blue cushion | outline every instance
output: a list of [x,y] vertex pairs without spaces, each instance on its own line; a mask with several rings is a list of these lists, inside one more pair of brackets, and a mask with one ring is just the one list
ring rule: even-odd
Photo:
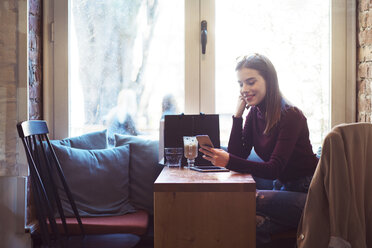
[[81,236],[70,236],[68,240],[67,247],[84,247],[105,248],[109,247],[112,248],[131,248],[136,246],[140,242],[140,237],[136,235],[132,234],[122,233],[117,234],[112,234],[90,235],[86,235],[82,238]]
[[80,136],[72,137],[61,140],[51,140],[52,145],[53,144],[60,145],[64,145],[70,147],[82,149],[103,149],[107,148],[107,130],[101,130],[103,131],[98,131],[85,134]]
[[129,168],[130,184],[130,200],[135,208],[146,210],[148,213],[153,214],[153,186],[154,182],[162,170],[163,166],[160,166],[158,162],[159,158],[159,142],[157,141],[143,139],[137,136],[115,134],[116,147],[128,144],[130,145],[130,164]]
[[[128,175],[129,163],[129,145],[107,149],[91,150],[77,149],[62,145],[53,144],[53,147],[59,160],[67,182],[75,200],[79,213],[83,216],[104,216],[121,215],[130,212],[134,212],[134,208],[129,202],[129,179]],[[66,195],[62,194],[61,198],[66,216],[73,216],[73,212],[68,203]],[[56,187],[62,188],[60,182]]]

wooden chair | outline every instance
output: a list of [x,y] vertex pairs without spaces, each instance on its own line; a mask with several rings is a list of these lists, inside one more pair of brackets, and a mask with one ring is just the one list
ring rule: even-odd
[[[139,242],[140,238],[138,235],[142,235],[146,232],[148,224],[148,214],[144,211],[138,211],[134,213],[121,216],[99,217],[80,217],[79,213],[57,157],[47,135],[49,133],[47,125],[45,121],[27,121],[17,124],[18,133],[23,143],[25,149],[28,162],[31,182],[31,186],[33,193],[38,223],[37,231],[41,237],[41,247],[133,247]],[[54,180],[55,174],[62,184],[72,209],[75,216],[66,218],[62,206],[59,193]],[[56,209],[60,217],[55,217]]]

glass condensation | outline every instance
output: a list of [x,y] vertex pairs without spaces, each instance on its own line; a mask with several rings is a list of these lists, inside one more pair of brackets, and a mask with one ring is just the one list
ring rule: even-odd
[[[266,55],[273,63],[277,71],[280,88],[283,94],[289,101],[302,110],[307,118],[310,132],[310,138],[315,152],[330,129],[330,101],[329,96],[330,76],[330,39],[330,10],[329,1],[319,0],[308,1],[286,0],[282,1],[272,0],[258,1],[248,0],[238,0],[230,1],[216,0],[216,112],[220,114],[221,144],[227,145],[232,122],[231,117],[235,110],[239,91],[235,69],[236,58],[243,55],[254,53],[260,53]],[[226,101],[220,99],[231,99]]]
[[152,1],[142,0],[137,1],[127,0],[90,1],[82,0],[70,0],[69,49],[69,102],[70,136],[107,128],[112,139],[114,133],[140,135],[152,138],[158,138],[159,122],[163,114],[183,112],[184,106],[184,4],[183,0],[156,0]]

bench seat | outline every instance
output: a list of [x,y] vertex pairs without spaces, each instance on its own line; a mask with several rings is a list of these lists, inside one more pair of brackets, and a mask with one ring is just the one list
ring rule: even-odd
[[[102,234],[125,233],[140,235],[144,235],[146,233],[149,221],[149,215],[146,211],[142,210],[137,210],[137,212],[123,215],[119,216],[95,217],[83,217],[81,218],[84,229],[87,234]],[[66,218],[66,221],[69,233],[72,235],[76,235],[81,234],[76,218]],[[63,232],[63,228],[61,219],[57,217],[56,221],[60,232]]]

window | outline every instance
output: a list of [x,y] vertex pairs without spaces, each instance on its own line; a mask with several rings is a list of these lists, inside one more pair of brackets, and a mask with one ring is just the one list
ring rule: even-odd
[[[136,1],[90,1],[64,0],[49,6],[49,10],[59,10],[54,12],[54,43],[50,43],[49,57],[53,62],[52,83],[46,90],[51,108],[47,111],[48,121],[53,123],[53,135],[58,138],[104,127],[115,108],[133,115],[136,128],[141,135],[157,138],[159,122],[162,114],[161,101],[171,93],[176,99],[177,112],[194,113],[220,113],[221,143],[226,145],[231,125],[229,121],[235,109],[237,86],[234,68],[236,56],[257,51],[268,56],[273,62],[278,72],[281,90],[288,99],[303,110],[308,119],[313,144],[316,149],[333,124],[354,121],[355,105],[353,98],[353,67],[349,64],[355,54],[355,41],[345,33],[355,32],[355,18],[352,11],[356,4],[350,0],[312,1],[301,4],[297,1],[289,0],[279,3],[275,0],[261,1],[180,0]],[[206,55],[200,53],[200,20],[207,20],[208,38]],[[84,45],[79,40],[86,32],[86,38],[98,43],[99,38],[104,45],[100,48],[94,44]],[[121,103],[120,97],[133,103],[123,103],[124,107],[118,107]],[[106,92],[98,97],[97,91]],[[80,56],[85,51],[90,56]],[[102,51],[113,52],[109,56]],[[90,102],[95,103],[87,108]]]
[[158,138],[159,122],[163,114],[177,114],[184,111],[184,7],[183,0],[133,1],[94,1],[70,0],[69,45],[69,69],[70,73],[69,88],[69,133],[74,136],[94,130],[108,128],[110,141],[113,137],[113,133],[148,136],[154,138]]

